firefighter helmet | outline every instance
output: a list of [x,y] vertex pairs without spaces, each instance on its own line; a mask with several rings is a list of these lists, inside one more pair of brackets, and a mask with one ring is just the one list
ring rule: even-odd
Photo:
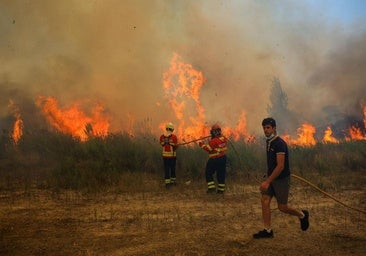
[[221,135],[221,127],[217,124],[215,124],[211,127],[211,131],[210,132],[212,137],[216,137]]
[[166,124],[166,130],[173,131],[174,131],[174,125],[170,122]]

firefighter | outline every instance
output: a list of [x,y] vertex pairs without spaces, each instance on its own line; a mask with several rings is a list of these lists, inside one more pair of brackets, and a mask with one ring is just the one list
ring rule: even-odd
[[176,185],[176,172],[175,174],[176,166],[176,151],[178,147],[178,143],[177,136],[173,133],[174,129],[174,125],[170,122],[166,124],[166,132],[160,136],[160,143],[162,147],[162,153],[164,168],[164,172],[165,184],[166,188],[168,188],[173,185]]
[[[206,166],[205,172],[207,185],[208,189],[207,188],[207,193],[216,193],[223,194],[225,190],[226,165],[227,157],[226,158],[227,147],[227,139],[223,136],[221,132],[221,128],[218,124],[214,124],[211,128],[210,132],[211,138],[207,144],[201,141],[199,142],[199,146],[204,150],[208,152],[209,156]],[[217,192],[215,182],[213,176],[216,172],[217,184]]]

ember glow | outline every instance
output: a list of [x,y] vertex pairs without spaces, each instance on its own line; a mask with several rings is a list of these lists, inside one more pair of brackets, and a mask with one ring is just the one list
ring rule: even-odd
[[44,97],[40,96],[37,101],[37,105],[41,108],[48,122],[55,128],[59,131],[65,133],[70,134],[74,137],[78,138],[82,141],[86,141],[90,136],[106,136],[108,133],[110,124],[108,118],[103,113],[104,107],[100,105],[95,106],[92,110],[90,116],[87,116],[84,112],[80,110],[78,104],[75,103],[74,105],[68,108],[61,109],[58,105],[58,103],[56,99],[52,97]]

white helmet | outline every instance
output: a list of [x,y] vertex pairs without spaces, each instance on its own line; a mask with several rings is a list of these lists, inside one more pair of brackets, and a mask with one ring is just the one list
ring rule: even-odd
[[170,122],[166,124],[166,130],[169,131],[174,131],[174,125]]

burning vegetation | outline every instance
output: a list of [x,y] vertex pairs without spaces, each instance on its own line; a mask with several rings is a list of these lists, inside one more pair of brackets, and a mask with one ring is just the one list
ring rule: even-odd
[[[163,73],[163,88],[167,102],[166,109],[172,110],[173,118],[177,128],[176,130],[178,137],[181,141],[188,141],[208,135],[210,123],[206,117],[206,110],[201,100],[201,90],[205,83],[206,79],[201,71],[196,70],[191,64],[184,63],[178,54],[175,52],[170,63],[170,68]],[[68,134],[81,141],[86,141],[92,137],[103,137],[115,132],[110,130],[112,119],[100,102],[84,111],[79,102],[74,102],[71,106],[61,107],[56,97],[46,96],[40,96],[35,100],[35,104],[51,130],[55,130],[62,133]],[[337,143],[341,141],[360,140],[366,140],[366,108],[365,104],[360,104],[363,114],[363,120],[355,125],[350,125],[342,131],[343,137],[335,135],[332,129],[334,125],[327,123],[323,131],[317,131],[315,126],[307,122],[299,123],[294,112],[289,110],[287,106],[287,95],[282,89],[279,79],[275,78],[272,83],[270,100],[271,104],[267,109],[268,114],[278,119],[281,126],[293,126],[299,124],[295,136],[289,132],[279,134],[286,140],[290,146],[313,146],[319,143]],[[250,134],[247,129],[247,114],[243,108],[234,126],[225,125],[225,118],[220,116],[214,117],[221,123],[224,135],[234,141],[256,143],[256,134]],[[9,99],[9,115],[13,117],[13,127],[2,127],[4,131],[10,130],[9,134],[16,145],[28,128],[22,120],[22,114],[13,99]],[[142,133],[150,133],[157,136],[168,120],[162,120],[159,126],[154,128],[149,121],[140,128]],[[122,131],[133,137],[136,130],[134,113],[128,113],[128,130]],[[33,123],[28,122],[29,126],[37,126]]]
[[90,115],[85,114],[79,107],[80,106],[76,103],[68,108],[61,109],[58,104],[57,98],[51,97],[46,97],[40,96],[37,100],[36,104],[41,108],[42,112],[49,123],[53,127],[58,131],[61,132],[72,135],[72,136],[81,140],[81,141],[85,141],[92,136],[97,136],[102,137],[108,134],[110,125],[108,116],[104,112],[104,107],[100,104],[99,104],[93,108]]

